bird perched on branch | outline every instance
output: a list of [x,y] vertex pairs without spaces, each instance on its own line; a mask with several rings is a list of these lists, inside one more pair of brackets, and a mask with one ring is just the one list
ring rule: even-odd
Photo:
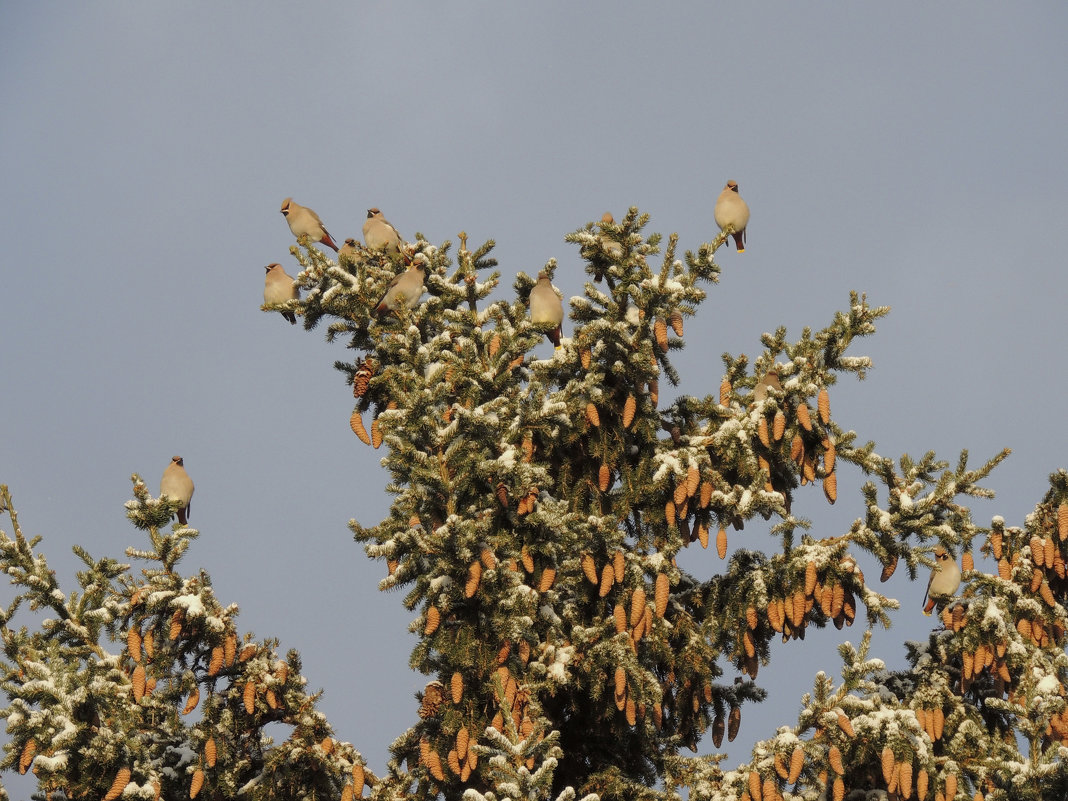
[[[264,303],[270,305],[281,304],[299,298],[299,292],[293,278],[286,273],[280,264],[272,263],[265,267],[266,271],[264,293]],[[293,311],[281,310],[281,315],[292,324],[296,324],[296,317]]]
[[745,234],[750,214],[748,205],[740,196],[737,182],[729,180],[717,199],[714,209],[714,218],[721,231],[731,227],[731,232],[738,252],[745,252]]
[[318,215],[312,209],[299,205],[290,198],[286,198],[283,202],[281,208],[281,213],[285,216],[291,231],[299,240],[302,235],[306,235],[311,242],[321,242],[336,252],[340,250],[327,231]]
[[938,601],[943,601],[953,596],[961,584],[961,572],[954,558],[943,547],[939,546],[935,550],[936,565],[932,570],[924,597],[925,603],[923,611],[925,615],[930,616]]
[[188,520],[191,498],[194,491],[194,485],[184,467],[184,462],[182,456],[174,456],[163,472],[160,487],[160,497],[165,496],[172,501],[176,501],[180,504],[177,513],[180,525],[186,525]]
[[529,302],[532,323],[541,326],[555,326],[545,334],[555,347],[559,347],[561,338],[563,313],[562,299],[555,289],[546,271],[541,271],[538,275],[538,281],[530,291]]
[[384,251],[391,259],[400,256],[403,241],[398,232],[384,217],[381,211],[377,208],[372,208],[367,211],[367,219],[363,225],[362,230],[366,246],[370,249]]
[[376,315],[381,316],[387,312],[397,310],[402,304],[409,309],[414,309],[418,304],[424,291],[423,281],[425,276],[424,267],[421,262],[415,262],[404,272],[399,274],[392,279],[384,294],[376,306],[375,311]]

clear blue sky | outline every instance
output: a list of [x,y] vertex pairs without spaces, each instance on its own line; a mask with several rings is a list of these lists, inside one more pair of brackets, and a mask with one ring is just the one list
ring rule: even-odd
[[[831,392],[835,418],[888,456],[934,450],[951,461],[966,447],[977,463],[1008,445],[1015,455],[987,481],[999,498],[975,507],[979,523],[998,513],[1018,525],[1045,491],[1047,473],[1068,465],[1063,406],[1068,392],[1067,254],[1068,6],[1052,3],[748,4],[504,3],[5,3],[0,7],[0,182],[5,196],[0,365],[0,482],[10,484],[26,533],[45,535],[42,547],[65,580],[74,578],[73,542],[102,557],[141,543],[122,510],[136,470],[155,493],[163,467],[179,452],[197,485],[190,522],[202,532],[184,567],[209,569],[221,601],[241,604],[240,626],[301,650],[307,675],[340,737],[354,743],[381,772],[388,743],[416,719],[412,693],[427,680],[407,671],[410,614],[375,586],[386,570],[352,542],[346,520],[375,524],[389,508],[379,458],[348,431],[352,394],[331,364],[353,354],[260,311],[264,264],[279,260],[293,273],[292,237],[278,209],[286,195],[316,209],[337,240],[358,235],[366,208],[378,205],[407,238],[496,240],[505,289],[519,269],[532,274],[551,256],[562,262],[555,281],[567,296],[579,294],[585,277],[564,233],[634,204],[653,215],[650,230],[679,233],[683,249],[713,238],[712,204],[726,178],[736,179],[752,209],[747,253],[721,252],[722,281],[687,329],[683,391],[716,392],[724,351],[758,354],[760,333],[785,323],[795,339],[803,326],[823,327],[855,288],[894,313],[852,352],[875,358],[868,381],[845,381]],[[772,690],[768,704],[748,709],[727,766],[738,763],[751,742],[795,722],[800,697],[817,669],[839,672],[835,643],[861,630],[831,631],[782,648],[758,679]],[[794,505],[821,537],[841,533],[862,511],[859,476],[843,471],[833,511],[816,489]],[[900,573],[886,587],[905,606],[875,648],[890,664],[901,664],[902,640],[923,638],[930,622],[918,613],[923,588]],[[749,525],[730,545],[768,548],[767,532]],[[694,572],[721,569],[713,552],[691,559]]]

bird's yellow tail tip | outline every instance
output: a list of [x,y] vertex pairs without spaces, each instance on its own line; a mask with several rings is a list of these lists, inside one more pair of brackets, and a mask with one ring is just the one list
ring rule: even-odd
[[736,251],[739,253],[744,253],[745,251],[745,249],[743,248],[741,248]]

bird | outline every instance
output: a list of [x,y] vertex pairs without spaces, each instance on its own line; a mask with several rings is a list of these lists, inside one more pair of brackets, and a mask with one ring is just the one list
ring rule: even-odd
[[425,289],[423,285],[425,274],[422,262],[416,262],[403,272],[393,278],[375,308],[375,314],[381,316],[389,311],[395,311],[402,302],[407,309],[415,309]]
[[769,390],[783,391],[777,372],[772,370],[759,380],[754,388],[752,400],[754,403],[762,401],[767,397]]
[[299,205],[290,198],[286,198],[282,203],[281,212],[285,217],[292,233],[299,239],[302,235],[306,235],[311,242],[321,242],[335,251],[339,250],[316,212],[309,208]]
[[733,225],[732,235],[738,252],[745,252],[745,234],[750,214],[748,205],[740,196],[737,182],[729,179],[719,196],[714,207],[714,218],[721,231]]
[[339,252],[338,256],[339,264],[343,261],[353,263],[359,261],[358,249],[358,244],[355,239],[350,237],[345,240]]
[[553,329],[546,333],[547,338],[553,343],[554,347],[559,347],[562,333],[563,307],[561,297],[554,288],[547,272],[543,270],[538,275],[538,281],[530,291],[529,302],[532,323],[541,326],[553,325]]
[[941,546],[937,546],[934,552],[936,559],[936,565],[932,570],[924,597],[925,605],[923,611],[926,616],[930,616],[938,600],[944,600],[954,595],[961,584],[961,572],[954,558]]
[[362,229],[365,243],[368,248],[375,250],[381,250],[391,257],[399,256],[401,252],[402,239],[397,231],[384,217],[381,211],[377,208],[372,208],[367,210],[367,219],[364,223]]
[[165,469],[162,476],[160,487],[160,496],[180,503],[177,513],[180,525],[186,525],[190,510],[190,504],[194,489],[194,484],[185,469],[183,458],[176,455]]
[[[614,216],[609,212],[605,212],[601,219],[601,242],[604,253],[614,260],[622,259],[624,253],[622,244],[608,237],[612,236],[605,231],[606,226],[614,225]],[[608,266],[603,257],[598,255],[593,258],[594,264],[594,280],[600,283]]]
[[[264,291],[264,303],[268,305],[282,304],[290,300],[299,299],[299,293],[293,278],[284,271],[283,266],[275,262],[264,267],[266,272]],[[293,311],[281,310],[282,316],[292,324],[296,324],[296,317]]]

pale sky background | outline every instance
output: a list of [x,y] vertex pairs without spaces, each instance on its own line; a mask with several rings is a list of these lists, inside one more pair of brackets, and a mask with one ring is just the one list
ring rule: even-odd
[[[332,364],[353,354],[261,311],[264,264],[278,260],[295,273],[281,202],[287,195],[317,210],[337,241],[358,234],[368,206],[379,206],[406,238],[497,240],[504,297],[519,269],[534,274],[550,256],[561,260],[555,283],[568,296],[579,294],[586,274],[564,235],[611,209],[618,219],[631,204],[653,215],[648,231],[679,232],[683,250],[713,238],[712,204],[726,179],[736,179],[752,210],[747,253],[721,250],[722,279],[686,330],[687,350],[675,360],[690,394],[718,392],[724,351],[757,356],[761,331],[825,326],[855,288],[894,311],[851,355],[870,354],[876,365],[865,382],[847,379],[831,390],[832,413],[887,457],[933,450],[951,462],[967,447],[976,465],[1006,446],[1015,453],[987,482],[999,497],[972,507],[981,525],[997,513],[1017,525],[1047,490],[1047,474],[1066,465],[1068,182],[1068,6],[1060,3],[733,4],[691,3],[25,3],[0,4],[0,234],[4,243],[0,355],[0,482],[10,485],[25,533],[45,535],[41,547],[70,590],[78,564],[69,547],[81,542],[98,558],[144,542],[124,516],[131,472],[140,472],[154,494],[169,457],[180,452],[196,485],[190,521],[202,534],[183,564],[187,574],[206,567],[221,601],[241,605],[240,627],[300,649],[311,688],[326,688],[322,706],[341,738],[353,742],[380,773],[391,741],[417,719],[413,693],[428,681],[406,667],[414,638],[399,594],[376,591],[386,566],[368,560],[345,526],[351,517],[373,526],[389,509],[380,457],[349,432],[352,393]],[[747,707],[726,767],[744,760],[752,742],[795,722],[800,698],[820,668],[838,676],[837,642],[862,636],[859,625],[777,648],[758,680],[771,691],[767,704]],[[794,512],[812,519],[819,537],[840,534],[863,512],[858,471],[842,468],[833,511],[817,488],[800,494]],[[892,665],[903,665],[902,640],[924,638],[932,623],[918,612],[923,589],[899,572],[883,589],[904,604],[874,650]],[[731,535],[731,547],[775,547],[760,524]],[[705,576],[723,568],[712,549],[687,562]],[[14,798],[26,786],[3,777]]]

